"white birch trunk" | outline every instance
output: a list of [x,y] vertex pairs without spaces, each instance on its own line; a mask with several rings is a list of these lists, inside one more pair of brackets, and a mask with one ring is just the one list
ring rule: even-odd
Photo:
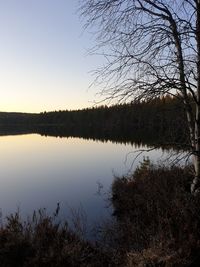
[[198,0],[196,3],[196,9],[197,14],[196,25],[196,32],[197,52],[197,90],[196,95],[197,101],[196,105],[195,126],[195,133],[194,131],[195,139],[194,161],[195,177],[191,185],[191,193],[196,196],[196,195],[200,193],[200,1]]

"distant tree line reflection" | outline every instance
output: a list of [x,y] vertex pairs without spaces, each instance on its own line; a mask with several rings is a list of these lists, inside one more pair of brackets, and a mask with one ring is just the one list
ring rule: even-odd
[[0,113],[0,135],[35,133],[47,136],[64,137],[79,137],[89,139],[100,140],[104,142],[109,140],[114,142],[131,143],[139,146],[144,144],[151,145],[170,145],[181,146],[187,144],[188,129],[185,123],[184,111],[181,104],[178,99],[166,95],[165,97],[152,100],[111,106],[111,107],[104,106],[72,111],[61,111],[45,112],[37,114],[21,113]]

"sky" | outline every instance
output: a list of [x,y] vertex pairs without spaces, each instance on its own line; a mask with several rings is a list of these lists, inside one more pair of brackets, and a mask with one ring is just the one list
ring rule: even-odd
[[79,109],[92,106],[96,97],[96,93],[95,89],[88,89],[94,78],[91,73],[100,63],[100,59],[94,56],[88,55],[88,49],[94,45],[94,36],[88,32],[83,30],[84,24],[77,12],[79,0],[0,0],[0,111],[17,112],[41,112],[46,111]]

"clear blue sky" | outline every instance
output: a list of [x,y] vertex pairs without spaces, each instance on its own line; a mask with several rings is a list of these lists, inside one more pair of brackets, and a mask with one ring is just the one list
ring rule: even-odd
[[83,31],[83,26],[77,12],[78,4],[78,0],[0,0],[0,111],[11,111],[34,112],[46,111],[64,109],[74,109],[92,106],[92,102],[95,98],[95,90],[88,88],[94,77],[89,72],[97,67],[99,63],[97,58],[87,55],[87,49],[93,46],[93,39],[91,35]]

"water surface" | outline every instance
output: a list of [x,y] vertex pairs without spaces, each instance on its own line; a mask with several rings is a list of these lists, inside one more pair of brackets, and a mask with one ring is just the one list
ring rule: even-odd
[[[114,175],[120,176],[128,172],[136,155],[133,152],[147,147],[139,147],[129,144],[96,141],[79,138],[64,138],[48,137],[35,134],[26,134],[28,135],[0,136],[0,165],[0,180],[1,184],[0,189],[0,206],[4,216],[19,209],[23,215],[29,215],[33,210],[46,207],[50,213],[55,210],[57,202],[60,202],[64,214],[67,218],[69,207],[77,209],[81,205],[86,213],[90,222],[97,221],[108,216],[109,210],[105,208],[108,204],[105,200],[109,196],[104,193],[108,193],[112,183]],[[158,149],[142,155],[134,161],[133,170],[146,154],[151,160],[156,161],[163,155],[163,151]],[[98,193],[98,188],[102,188],[100,196]]]

